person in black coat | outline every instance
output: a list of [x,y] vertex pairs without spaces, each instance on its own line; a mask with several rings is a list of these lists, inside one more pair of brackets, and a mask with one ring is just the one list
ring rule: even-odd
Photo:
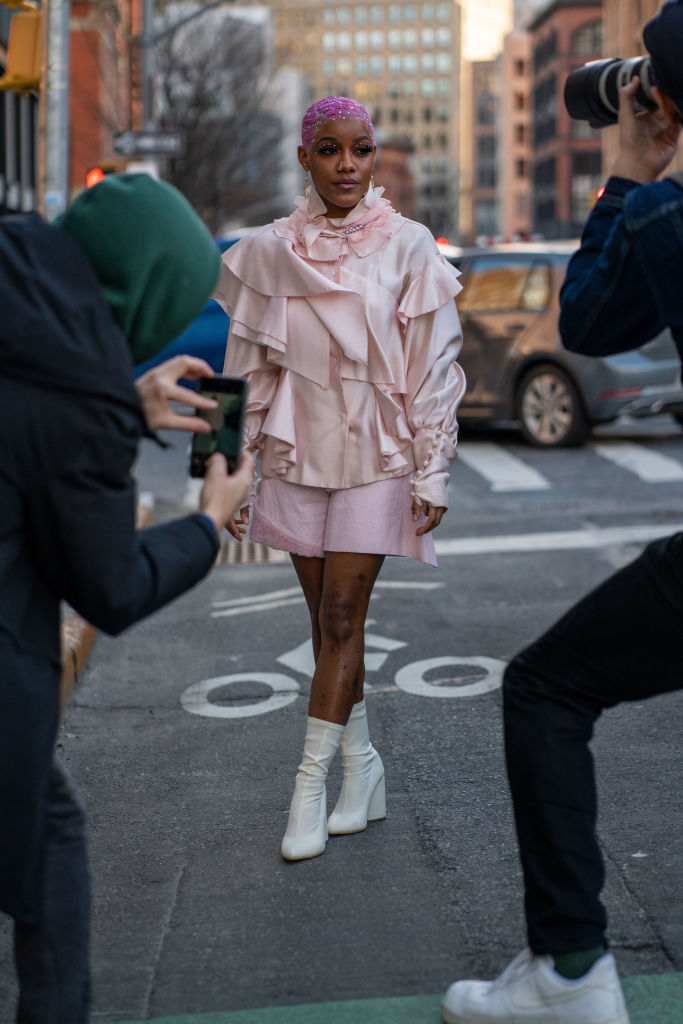
[[[219,547],[218,534],[247,498],[253,469],[250,458],[230,477],[222,455],[210,460],[197,514],[137,533],[135,483],[130,473],[140,439],[156,427],[185,425],[203,430],[194,417],[179,421],[167,400],[179,396],[173,373],[211,371],[199,360],[153,371],[136,390],[133,366],[157,352],[194,318],[210,294],[218,274],[219,256],[211,237],[179,192],[143,174],[111,177],[79,196],[59,222],[48,224],[35,213],[0,219],[0,548],[0,909],[15,920],[15,953],[20,990],[17,1021],[23,1024],[83,1024],[89,1015],[89,900],[84,818],[81,803],[53,753],[58,723],[60,691],[60,604],[65,601],[97,628],[114,635],[160,608],[201,580],[212,567]],[[199,395],[193,401],[198,409],[208,402]]]

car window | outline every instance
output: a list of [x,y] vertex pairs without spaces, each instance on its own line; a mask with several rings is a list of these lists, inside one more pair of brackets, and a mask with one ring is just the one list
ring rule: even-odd
[[545,308],[550,298],[550,268],[544,261],[534,260],[532,256],[499,255],[473,258],[466,269],[462,292],[456,299],[459,311],[463,313],[512,311],[517,310],[537,310]]

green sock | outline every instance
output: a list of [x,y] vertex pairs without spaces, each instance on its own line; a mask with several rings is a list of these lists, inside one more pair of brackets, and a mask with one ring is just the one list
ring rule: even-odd
[[575,980],[584,976],[599,958],[603,956],[606,951],[603,945],[586,950],[569,952],[553,956],[556,973],[569,980]]

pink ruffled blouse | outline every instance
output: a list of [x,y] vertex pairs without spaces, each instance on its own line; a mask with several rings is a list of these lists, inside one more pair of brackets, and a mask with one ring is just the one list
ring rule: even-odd
[[461,289],[457,272],[440,254],[428,229],[396,213],[378,188],[372,190],[343,220],[327,219],[322,199],[313,191],[307,200],[299,199],[294,213],[246,236],[224,254],[221,274],[214,296],[231,318],[224,373],[248,377],[247,447],[260,453],[263,475],[306,485],[339,490],[413,472],[413,495],[422,502],[445,507],[448,469],[455,456],[457,432],[456,410],[465,390],[464,374],[456,361],[463,340],[454,298]]

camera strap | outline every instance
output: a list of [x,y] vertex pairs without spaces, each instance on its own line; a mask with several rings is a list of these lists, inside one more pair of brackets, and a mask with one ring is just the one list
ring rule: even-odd
[[683,171],[676,171],[666,177],[670,180],[680,188],[683,190]]

